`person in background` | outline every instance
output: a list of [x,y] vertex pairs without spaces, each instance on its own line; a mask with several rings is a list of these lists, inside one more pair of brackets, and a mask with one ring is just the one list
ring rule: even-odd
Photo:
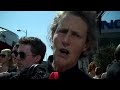
[[114,53],[114,57],[115,59],[110,66],[107,71],[106,79],[111,80],[120,80],[120,43],[116,48]]
[[2,51],[1,49],[0,58],[1,68],[0,69],[0,73],[5,72],[16,72],[16,68],[14,67],[14,63],[11,56],[11,50],[9,49],[3,49]]
[[12,54],[12,60],[14,61],[14,65],[17,69],[18,71],[17,63],[17,59],[16,59],[18,54],[18,50],[19,44],[17,42],[13,47],[11,54]]
[[17,63],[18,69],[19,69],[17,73],[13,75],[9,75],[9,77],[7,74],[7,78],[5,77],[0,77],[0,79],[4,79],[2,78],[7,79],[44,79],[48,78],[49,74],[48,76],[47,69],[44,64],[41,64],[43,61],[45,54],[46,50],[46,46],[39,38],[35,37],[23,37],[21,38],[20,38],[18,42],[19,44],[18,50],[18,54],[16,60],[17,58]]
[[93,78],[95,75],[95,69],[97,66],[96,62],[91,62],[88,66],[88,75]]
[[107,71],[111,65],[112,64],[108,64],[106,70],[106,72],[102,73],[101,78],[102,79],[106,79]]
[[65,11],[61,14],[57,15],[54,19],[54,21],[51,27],[50,34],[50,41],[52,46],[53,52],[53,61],[52,65],[54,69],[57,72],[52,72],[49,77],[49,79],[70,79],[83,80],[87,80],[92,79],[91,77],[81,70],[79,69],[78,64],[78,60],[81,60],[82,57],[85,57],[89,55],[91,51],[94,51],[96,47],[96,40],[97,42],[96,33],[96,12],[94,11]]
[[92,78],[97,79],[101,79],[102,71],[103,70],[99,67],[96,67],[95,70],[95,76]]

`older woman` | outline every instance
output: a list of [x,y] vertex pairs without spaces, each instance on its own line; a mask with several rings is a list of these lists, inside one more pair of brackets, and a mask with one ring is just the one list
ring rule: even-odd
[[55,75],[55,79],[80,79],[78,80],[87,79],[91,79],[90,77],[83,72],[78,68],[78,60],[79,60],[83,57],[87,57],[85,56],[89,55],[89,52],[93,51],[96,46],[96,40],[97,42],[96,35],[96,15],[94,11],[66,11],[61,14],[55,17],[54,21],[51,27],[50,41],[52,46],[53,52],[53,61],[52,65],[54,69],[57,72],[52,72],[49,78],[52,79]]

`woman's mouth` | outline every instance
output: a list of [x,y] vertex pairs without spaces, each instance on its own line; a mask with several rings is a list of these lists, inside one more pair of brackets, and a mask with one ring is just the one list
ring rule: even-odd
[[67,56],[71,53],[66,49],[62,48],[58,51],[60,51],[60,57],[64,58],[69,57]]

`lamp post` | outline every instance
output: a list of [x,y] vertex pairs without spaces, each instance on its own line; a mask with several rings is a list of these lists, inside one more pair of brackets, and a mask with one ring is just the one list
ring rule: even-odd
[[26,31],[22,30],[19,29],[19,30],[16,31],[21,31],[25,33],[27,38],[27,29]]

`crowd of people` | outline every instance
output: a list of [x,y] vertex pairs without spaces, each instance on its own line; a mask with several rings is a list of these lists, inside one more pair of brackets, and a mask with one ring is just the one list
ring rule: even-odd
[[120,44],[116,49],[115,54],[115,58],[117,61],[110,65],[109,64],[109,68],[107,68],[105,73],[102,72],[102,68],[98,66],[95,62],[91,62],[88,66],[88,71],[87,73],[80,69],[79,66],[79,61],[86,57],[87,57],[94,53],[96,49],[97,45],[96,16],[96,12],[94,11],[65,11],[62,13],[57,15],[54,19],[50,29],[49,38],[53,52],[48,58],[48,61],[44,64],[43,61],[46,51],[46,46],[40,38],[34,37],[21,37],[17,43],[14,46],[12,50],[8,49],[5,49],[1,50],[0,57],[0,79],[51,79],[49,80],[56,79],[67,79],[82,80],[103,79],[119,79],[120,74],[119,70],[120,64],[119,65],[120,55]]

